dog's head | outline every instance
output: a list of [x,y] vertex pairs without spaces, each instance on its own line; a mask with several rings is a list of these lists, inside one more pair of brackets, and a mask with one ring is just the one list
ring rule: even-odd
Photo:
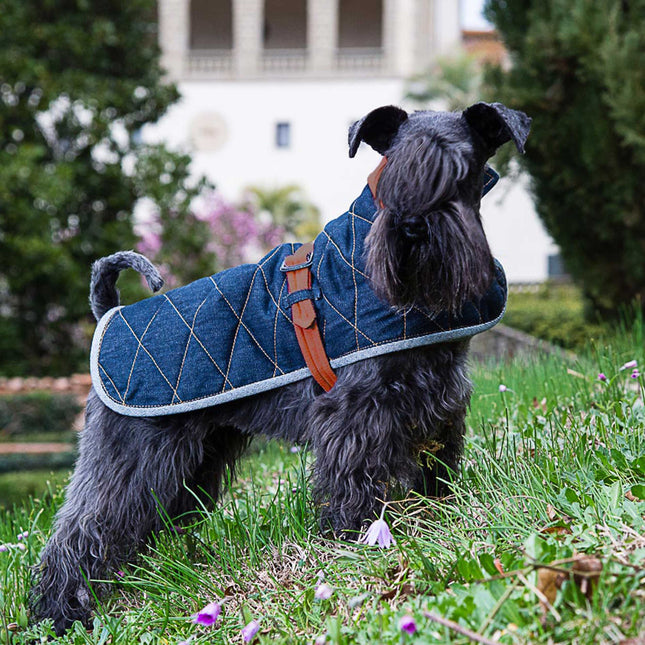
[[420,306],[432,312],[458,312],[466,301],[482,295],[490,285],[494,274],[493,259],[482,228],[479,207],[486,162],[503,143],[513,140],[519,151],[523,152],[531,121],[524,113],[510,109],[499,103],[477,103],[460,113],[420,111],[409,114],[396,106],[379,107],[351,126],[349,134],[349,155],[354,157],[362,140],[388,159],[379,178],[375,197],[379,210],[367,242],[368,252],[367,265],[374,288],[379,295],[400,310]]

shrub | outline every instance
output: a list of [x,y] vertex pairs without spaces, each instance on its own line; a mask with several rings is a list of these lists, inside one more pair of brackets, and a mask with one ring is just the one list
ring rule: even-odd
[[580,291],[573,285],[546,283],[531,290],[520,290],[516,288],[510,290],[507,310],[503,323],[569,350],[580,351],[591,339],[602,334],[604,326],[587,320],[585,316],[585,301]]
[[645,0],[591,2],[587,0],[486,0],[486,14],[499,31],[510,54],[511,65],[488,71],[487,80],[498,99],[534,118],[522,163],[531,175],[537,210],[549,233],[559,245],[568,271],[581,286],[595,310],[608,318],[616,318],[620,307],[640,298],[641,309],[645,303],[645,210],[642,192],[642,178],[645,174],[645,34],[643,27]]
[[0,396],[0,438],[33,437],[33,435],[45,435],[51,440],[69,440],[74,436],[72,428],[75,419],[80,412],[82,408],[75,396],[68,394],[56,394],[45,392],[34,392],[32,393]]

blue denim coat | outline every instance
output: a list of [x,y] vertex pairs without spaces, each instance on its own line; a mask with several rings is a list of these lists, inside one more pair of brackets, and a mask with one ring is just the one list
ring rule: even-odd
[[[232,268],[138,303],[109,310],[99,322],[92,345],[91,368],[93,386],[103,402],[114,411],[130,416],[150,416],[172,414],[207,407],[272,389],[310,376],[296,339],[287,298],[286,275],[280,268],[286,256],[292,254],[300,244],[281,244],[256,263]],[[345,214],[330,222],[315,239],[312,265],[314,302],[323,342],[333,369],[382,354],[473,336],[495,325],[502,317],[506,301],[506,279],[499,263],[496,278],[480,302],[467,303],[458,317],[444,313],[433,317],[416,308],[406,313],[395,312],[374,294],[365,272],[364,243],[376,213],[373,197],[367,186]],[[491,175],[484,189],[484,195],[497,180]]]

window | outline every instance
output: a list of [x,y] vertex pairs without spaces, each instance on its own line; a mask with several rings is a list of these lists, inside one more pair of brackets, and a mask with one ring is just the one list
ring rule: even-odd
[[551,254],[547,256],[548,266],[547,273],[549,278],[561,278],[567,276],[567,272],[562,258],[560,254]]
[[231,0],[192,0],[190,4],[190,49],[195,50],[231,50],[233,45],[232,4]]
[[281,148],[289,148],[291,141],[291,124],[288,122],[280,122],[276,124],[276,147]]
[[339,0],[338,17],[338,48],[381,48],[383,44],[383,0]]
[[264,29],[264,49],[273,50],[305,49],[307,45],[307,0],[265,0],[264,11],[265,24]]

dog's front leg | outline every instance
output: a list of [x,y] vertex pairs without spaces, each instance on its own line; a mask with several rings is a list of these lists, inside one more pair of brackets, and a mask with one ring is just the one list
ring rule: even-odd
[[400,480],[418,470],[411,448],[408,423],[400,406],[396,388],[381,387],[378,398],[361,384],[347,385],[339,382],[332,392],[317,401],[312,414],[311,437],[316,459],[314,470],[314,500],[319,510],[320,524],[323,531],[332,530],[336,536],[346,539],[356,539],[363,524],[375,519],[388,495],[388,487],[392,480]]

